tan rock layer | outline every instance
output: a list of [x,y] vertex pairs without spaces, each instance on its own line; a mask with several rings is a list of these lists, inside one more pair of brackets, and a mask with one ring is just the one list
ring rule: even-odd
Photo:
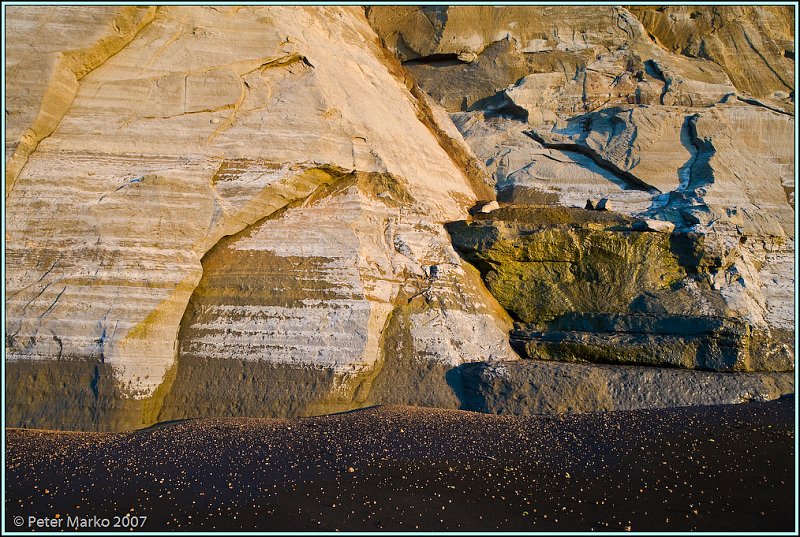
[[756,97],[784,99],[794,90],[793,76],[794,62],[794,13],[790,6],[632,6],[628,8],[641,22],[658,43],[670,51],[688,56],[706,58],[720,65],[731,79],[738,90]]
[[[104,9],[93,24],[102,24],[100,31],[93,36],[96,40],[90,43],[80,42],[83,36],[70,36],[61,49],[51,49],[46,52],[14,57],[13,47],[6,67],[13,66],[9,78],[7,102],[17,106],[16,114],[23,114],[21,121],[8,117],[9,128],[6,134],[7,152],[13,146],[13,151],[6,164],[6,197],[10,192],[29,157],[41,141],[52,133],[68,110],[78,92],[79,82],[85,75],[99,66],[129,43],[155,17],[156,7],[128,7]],[[25,18],[38,23],[51,16],[53,8],[10,7],[9,17],[18,19]],[[67,17],[66,24],[80,24],[86,15],[68,9],[59,11],[59,15]],[[35,78],[25,71],[33,69]],[[98,9],[89,7],[90,11]],[[94,27],[95,32],[100,28]]]
[[[782,133],[793,124],[784,90],[736,97],[736,58],[716,59],[689,48],[679,55],[663,49],[629,10],[613,7],[374,7],[186,6],[33,9],[16,6],[9,13],[9,125],[6,158],[15,181],[7,193],[7,302],[10,417],[22,425],[116,429],[146,425],[159,418],[233,413],[294,415],[343,409],[382,400],[451,406],[464,403],[454,371],[469,361],[514,361],[508,342],[509,319],[453,249],[443,223],[463,219],[477,200],[492,200],[495,179],[505,194],[564,204],[607,197],[607,206],[693,229],[695,249],[688,254],[712,295],[688,285],[672,295],[659,287],[640,307],[686,302],[704,311],[717,309],[789,340],[794,323],[791,299],[793,236],[788,230],[793,171],[791,151]],[[712,28],[738,46],[749,40],[756,52],[768,50],[751,33],[786,30],[756,8],[756,20]],[[589,121],[600,136],[572,137],[585,124],[570,116],[611,106],[634,108],[620,130]],[[591,156],[545,147],[523,132],[533,129],[548,131],[592,147]],[[659,197],[628,185],[613,167],[665,192]],[[475,108],[457,119],[463,138],[441,109]],[[736,173],[745,142],[753,147],[751,165]],[[381,40],[405,61],[405,67],[382,46]],[[40,38],[42,26],[52,32],[48,43]],[[775,71],[790,67],[768,59]],[[741,66],[755,66],[746,53]]]

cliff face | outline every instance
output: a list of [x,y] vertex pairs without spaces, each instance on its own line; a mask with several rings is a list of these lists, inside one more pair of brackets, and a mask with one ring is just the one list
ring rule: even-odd
[[[455,7],[160,7],[9,8],[8,21],[6,172],[6,339],[8,423],[15,426],[119,430],[182,417],[236,415],[301,415],[350,409],[378,402],[503,411],[502,395],[493,394],[491,406],[474,402],[492,383],[487,367],[538,369],[508,377],[519,394],[535,390],[531,377],[596,374],[592,366],[538,361],[600,361],[742,371],[742,382],[719,381],[725,401],[771,397],[791,389],[788,373],[793,363],[794,120],[792,11],[788,8]],[[569,402],[575,391],[554,389],[540,408],[607,408]],[[707,402],[695,377],[685,377],[686,392],[668,403]],[[471,207],[495,198],[508,207],[468,222]],[[589,198],[605,198],[614,215],[581,209]],[[686,316],[708,328],[694,339],[684,328]],[[568,255],[569,271],[547,252]]]
[[[53,427],[66,415],[64,426],[125,428],[180,415],[240,413],[290,414],[336,410],[362,404],[383,364],[385,329],[396,307],[408,308],[404,337],[423,361],[457,365],[466,360],[513,359],[500,310],[456,254],[441,223],[461,218],[477,198],[471,179],[450,154],[466,151],[444,136],[428,106],[411,93],[400,68],[382,47],[359,8],[163,8],[120,50],[81,78],[73,102],[53,133],[40,142],[9,191],[7,301],[10,422]],[[83,35],[82,27],[114,27],[115,10],[94,8],[61,27],[65,34]],[[25,8],[8,31],[21,40],[27,36],[14,25],[50,15]],[[48,80],[20,78],[11,84],[36,86]],[[76,46],[64,35],[63,56]],[[55,114],[44,100],[39,114]]]
[[[538,363],[532,360],[617,364],[660,365],[715,371],[792,371],[793,362],[794,149],[794,61],[793,10],[781,7],[597,7],[589,15],[584,7],[492,8],[373,8],[367,12],[374,26],[427,92],[447,109],[470,147],[493,175],[500,203],[512,205],[450,226],[456,248],[480,269],[485,284],[516,321],[509,339],[526,360],[508,367],[467,369],[493,410],[520,412],[519,397],[540,409],[555,399],[562,408],[587,408],[587,403],[558,392],[559,378],[582,379],[591,397],[643,387],[655,395],[649,405],[672,398],[659,389],[662,382],[634,369],[618,378],[619,370]],[[703,377],[676,374],[671,381],[683,387]],[[614,397],[599,406],[626,408],[625,397]],[[490,377],[510,384],[495,385],[500,397],[484,386]],[[757,377],[740,377],[739,386]]]

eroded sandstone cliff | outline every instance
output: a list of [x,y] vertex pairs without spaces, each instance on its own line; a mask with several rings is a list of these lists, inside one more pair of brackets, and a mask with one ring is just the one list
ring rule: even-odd
[[[794,163],[793,12],[789,7],[432,7],[16,7],[8,11],[6,170],[6,384],[8,424],[16,426],[120,430],[183,417],[237,415],[307,415],[389,402],[516,412],[689,404],[767,398],[790,391],[793,354]],[[469,209],[496,196],[505,208],[471,219]],[[559,388],[563,376],[596,378],[583,391]],[[602,199],[611,212],[582,210],[587,199]],[[495,392],[495,362],[511,385]],[[619,370],[572,361],[640,364]],[[643,365],[683,366],[686,372],[666,373]],[[656,394],[630,402],[625,394],[644,390]],[[666,382],[678,386],[671,396],[658,396]],[[519,394],[537,394],[525,411]],[[697,373],[693,367],[740,373]]]
[[[113,428],[147,425],[157,419],[188,415],[306,413],[354,407],[366,399],[370,382],[385,361],[382,339],[392,312],[418,295],[425,297],[410,313],[403,330],[422,357],[446,364],[514,357],[505,334],[508,328],[488,293],[477,292],[441,223],[462,217],[476,199],[475,175],[455,164],[463,145],[446,139],[430,106],[414,96],[400,66],[381,46],[360,8],[202,8],[162,7],[126,46],[82,78],[71,106],[52,134],[41,141],[14,183],[8,180],[7,281],[9,422],[26,425]],[[62,55],[70,54],[74,27],[112,27],[115,10],[95,8],[63,28]],[[47,8],[24,8],[24,17],[11,19],[10,34],[19,40],[32,39],[14,26],[45,15]],[[15,81],[20,88],[49,82],[45,76]],[[38,106],[50,114],[47,100]]]
[[[481,270],[486,285],[516,320],[510,339],[521,354],[535,360],[675,366],[718,371],[793,371],[794,201],[794,62],[793,9],[786,7],[595,7],[589,15],[583,7],[523,7],[373,8],[367,12],[375,28],[426,90],[448,110],[468,144],[494,177],[500,202],[511,205],[450,226],[456,247]],[[551,366],[529,360],[495,369],[506,376],[496,395],[485,384],[492,367],[480,369],[481,387],[471,390],[492,400],[492,411],[520,410],[519,397],[529,397],[532,407],[592,408],[559,392],[559,378],[583,379],[589,400],[609,391],[652,394],[651,402],[692,398],[693,372],[662,374],[646,370]],[[759,376],[719,377],[718,387],[731,386],[733,398],[749,398],[737,392]],[[661,382],[679,385],[677,398],[662,394]],[[626,396],[597,407],[627,408]]]

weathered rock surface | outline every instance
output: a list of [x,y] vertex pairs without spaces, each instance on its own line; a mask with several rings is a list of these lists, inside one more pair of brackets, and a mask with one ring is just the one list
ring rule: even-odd
[[764,401],[776,399],[785,394],[794,392],[793,373],[726,373],[704,372],[667,368],[624,366],[607,366],[545,362],[534,360],[524,360],[514,363],[495,364],[475,363],[459,367],[464,386],[464,398],[468,407],[477,411],[519,415],[607,410],[624,410]]
[[[429,298],[407,325],[410,340],[442,362],[516,357],[507,345],[507,328],[488,295],[476,296],[440,222],[461,218],[477,198],[479,170],[468,174],[457,161],[462,142],[447,139],[430,108],[411,94],[398,63],[383,50],[360,8],[221,8],[165,7],[121,50],[81,79],[74,102],[53,133],[39,143],[8,193],[7,243],[9,422],[27,426],[107,428],[138,427],[169,416],[312,412],[304,401],[316,399],[352,409],[354,394],[382,359],[381,336],[391,311],[408,296],[428,291]],[[245,390],[220,391],[234,371],[255,367],[252,362],[285,372],[274,376],[303,387],[283,389],[284,401],[255,386],[269,406],[247,405]],[[464,325],[475,328],[469,354],[458,352]],[[439,266],[442,284],[430,285],[424,267]],[[463,323],[428,328],[452,311]],[[107,23],[101,18],[71,23],[96,28]],[[34,82],[49,84],[45,75]]]
[[590,156],[580,152],[547,148],[526,133],[531,130],[529,123],[481,111],[452,114],[452,118],[477,156],[484,159],[487,168],[495,178],[499,201],[508,202],[584,207],[587,199],[599,199],[605,197],[611,200],[618,211],[634,214],[646,211],[652,203],[652,195],[647,190],[620,177],[614,170],[599,166]]
[[[539,357],[663,363],[715,369],[791,369],[793,340],[794,168],[793,11],[782,7],[634,7],[598,6],[589,18],[579,7],[490,8],[461,6],[444,8],[375,7],[368,15],[387,45],[396,51],[426,90],[448,110],[465,139],[495,178],[499,202],[579,207],[604,198],[613,211],[636,219],[625,232],[576,231],[574,226],[532,225],[519,236],[500,210],[492,213],[500,247],[470,244],[466,253],[480,263],[488,286],[519,321],[540,325],[518,330],[519,347]],[[557,315],[589,313],[638,314],[643,306],[668,315],[701,315],[736,323],[735,336],[705,335],[705,343],[688,345],[682,334],[640,330],[636,336],[605,325],[577,331],[541,324]],[[642,266],[655,269],[668,258],[676,262],[683,274],[644,284]],[[636,247],[641,238],[660,234],[630,232],[665,231],[659,251]],[[616,253],[589,260],[591,251],[606,242]],[[626,267],[622,281],[608,266],[617,259]],[[638,298],[629,295],[623,280],[644,293]],[[539,263],[524,259],[530,249],[537,251]],[[595,298],[601,288],[615,299]],[[653,353],[662,344],[676,352]]]
[[[7,30],[14,33],[6,46],[6,193],[12,188],[30,153],[35,150],[39,142],[53,132],[71,105],[79,89],[79,81],[130,42],[141,29],[152,21],[156,8],[140,6],[88,6],[84,9],[76,9],[66,6],[39,7],[9,6],[7,15],[14,25]],[[47,28],[46,39],[41,38],[42,28]]]
[[452,111],[464,109],[503,90],[538,101],[538,107],[573,114],[617,103],[704,105],[712,103],[731,92],[770,100],[774,106],[793,110],[793,71],[794,43],[792,10],[786,6],[669,6],[665,7],[639,6],[628,9],[616,6],[596,6],[589,10],[580,6],[424,6],[378,6],[367,9],[368,18],[385,43],[404,60],[424,90]]
[[[594,110],[607,105],[620,103],[707,105],[737,91],[723,67],[707,57],[671,54],[651,38],[651,34],[630,10],[614,6],[597,6],[589,16],[584,8],[576,6],[493,7],[485,6],[422,7],[372,7],[368,13],[373,25],[389,47],[399,54],[424,89],[450,111],[484,108],[520,113],[537,121],[555,117],[553,113],[572,114]],[[785,27],[790,14],[777,14]],[[731,60],[729,69],[741,68]]]
[[[13,7],[7,13],[6,250],[7,420],[13,426],[122,430],[185,416],[308,415],[382,403],[464,407],[463,363],[518,362],[509,340],[523,355],[556,360],[657,364],[716,370],[789,371],[794,360],[794,42],[792,12],[788,7],[437,6],[315,7]],[[642,406],[735,400],[731,379],[778,378],[631,368],[658,384],[684,374],[719,385],[719,398],[675,397],[651,384]],[[624,376],[615,366],[537,362],[540,377],[595,367],[606,384]],[[545,391],[529,409],[562,409],[564,390]],[[605,211],[568,209],[605,199]],[[582,410],[607,408],[588,395]],[[481,272],[457,255],[452,240]]]
[[521,206],[508,206],[486,215],[478,214],[473,222],[458,222],[448,226],[455,246],[479,268],[489,290],[518,322],[518,328],[511,333],[511,341],[527,356],[540,359],[677,366],[710,370],[785,371],[794,368],[790,336],[776,327],[755,323],[743,315],[735,298],[725,295],[726,288],[710,284],[717,260],[708,260],[710,248],[704,243],[705,235],[681,232],[655,232],[633,225],[641,222],[611,211]]
[[[458,406],[444,378],[447,370],[469,359],[487,361],[514,358],[505,339],[502,311],[473,275],[471,279],[452,249],[444,229],[416,213],[399,217],[398,209],[412,200],[400,181],[385,175],[354,173],[315,193],[316,200],[288,209],[277,218],[269,218],[217,244],[203,259],[203,277],[189,304],[179,333],[178,372],[159,419],[173,419],[194,415],[196,408],[209,406],[208,415],[226,411],[229,404],[246,412],[285,415],[320,413],[350,409],[369,400],[384,401],[370,389],[377,376],[406,377],[419,368],[442,383],[430,392],[408,379],[396,382],[393,389],[402,391],[405,400],[417,402],[440,401],[436,406]],[[230,369],[230,361],[256,362],[243,366],[272,389],[288,384],[298,392],[298,397],[263,391],[257,382],[198,382],[203,378],[219,379],[217,371]],[[301,369],[294,381],[271,382],[270,374]],[[402,317],[401,325],[392,324],[396,317]]]
[[631,6],[630,10],[659,44],[674,53],[689,57],[711,60],[723,68],[738,90],[758,98],[770,98],[784,103],[793,110],[794,103],[790,95],[795,89],[793,85],[794,53],[793,14],[790,6],[673,6]]
[[570,119],[562,127],[527,129],[522,122],[506,118],[487,118],[484,112],[453,115],[477,154],[486,159],[487,167],[495,175],[500,199],[508,202],[550,204],[583,207],[587,199],[608,198],[615,211],[659,224],[660,229],[690,230],[697,236],[698,256],[706,258],[708,276],[733,309],[756,326],[779,330],[794,330],[792,307],[794,234],[794,157],[791,145],[794,117],[753,106],[722,105],[709,108],[680,109],[673,107],[615,107]]

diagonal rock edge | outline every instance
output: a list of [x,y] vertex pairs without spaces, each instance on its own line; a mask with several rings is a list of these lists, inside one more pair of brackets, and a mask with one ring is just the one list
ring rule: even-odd
[[[128,430],[150,425],[154,422],[177,374],[178,331],[191,297],[200,280],[200,273],[187,275],[147,316],[102,355],[99,362],[79,360],[67,358],[53,362],[17,361],[10,365],[6,388],[7,395],[15,394],[6,414],[8,421],[26,427],[61,427],[58,423],[68,423],[70,428],[85,430]],[[349,170],[326,165],[312,167],[300,166],[300,172],[266,188],[245,207],[234,214],[223,217],[205,239],[201,239],[195,247],[198,257],[198,271],[202,272],[201,258],[225,240],[271,218],[278,218],[287,208],[308,203],[325,188],[347,176]],[[172,350],[173,360],[160,382],[151,393],[121,383],[122,371],[113,358],[120,353],[145,353],[162,332],[174,330]],[[252,208],[271,196],[280,202],[265,215],[253,218]],[[291,194],[286,191],[293,185],[306,188]],[[25,394],[22,402],[19,394]]]
[[[292,207],[313,208],[316,204],[324,205],[354,186],[400,208],[411,201],[403,180],[389,175],[352,171],[333,183],[319,187],[311,196],[288,206],[232,236],[226,237],[204,256],[204,272],[208,271],[210,280],[200,285],[190,301],[181,323],[178,357],[153,405],[162,409],[148,414],[147,422],[206,416],[236,416],[245,415],[294,416],[317,415],[350,410],[372,404],[398,403],[451,408],[461,408],[459,372],[454,365],[416,355],[426,352],[425,339],[413,330],[421,323],[414,315],[440,316],[459,315],[458,305],[445,305],[447,290],[433,291],[435,280],[421,280],[415,275],[394,274],[386,277],[398,291],[388,304],[379,297],[362,296],[370,303],[374,318],[364,329],[366,338],[376,340],[374,346],[367,343],[360,356],[349,356],[347,369],[311,359],[298,364],[285,360],[296,353],[279,350],[282,340],[272,332],[273,328],[261,327],[267,343],[253,342],[254,348],[241,355],[235,335],[230,339],[216,331],[220,347],[203,348],[204,333],[215,307],[241,307],[243,316],[252,303],[249,294],[259,290],[251,280],[232,279],[223,288],[213,280],[226,277],[225,263],[236,263],[237,245],[268,220],[277,221]],[[287,304],[277,313],[269,313],[286,293],[278,290],[276,297],[260,303],[266,317],[304,315]],[[478,302],[493,302],[491,296],[477,277],[470,278],[469,267],[462,264],[467,279],[461,285],[480,287]],[[240,321],[227,318],[222,322],[234,332],[251,330],[261,322],[255,319]],[[274,277],[275,268],[262,275],[268,287],[281,285]],[[313,341],[303,336],[295,344],[313,351]],[[224,293],[225,299],[206,301],[203,297],[208,293]],[[299,297],[314,302],[318,294],[300,292]],[[243,284],[241,296],[223,290]],[[368,272],[359,275],[364,285],[372,277]],[[462,290],[456,292],[472,301],[476,298]],[[304,258],[291,263],[310,263],[314,258]],[[464,361],[482,359],[467,353]],[[390,202],[385,195],[386,188],[393,193]],[[218,355],[221,347],[225,358],[223,365]],[[497,305],[497,314],[502,318],[505,312]],[[445,331],[441,337],[459,338]],[[303,324],[315,323],[313,314]],[[488,354],[485,359],[497,359]]]
[[381,60],[393,76],[404,85],[415,99],[417,119],[430,130],[442,148],[454,163],[463,171],[476,195],[479,200],[496,200],[496,194],[493,187],[493,181],[482,163],[472,152],[463,140],[458,140],[445,130],[441,119],[437,118],[432,108],[433,102],[418,85],[413,76],[400,60],[389,48],[384,39],[376,34],[376,39],[382,55]]
[[110,58],[118,53],[140,33],[155,17],[158,6],[147,6],[141,17],[137,21],[136,16],[141,10],[141,6],[125,6],[111,24],[117,35],[99,40],[92,47],[63,53],[44,92],[39,111],[34,121],[23,133],[18,145],[6,163],[6,180],[5,197],[10,194],[18,177],[31,155],[42,141],[53,133],[71,106],[80,86],[80,80]]
[[[155,400],[148,399],[146,390],[130,389],[114,380],[120,377],[113,359],[107,360],[108,354],[117,352],[127,347],[128,351],[133,347],[147,340],[148,334],[153,330],[170,330],[171,325],[178,325],[181,317],[174,318],[178,312],[184,310],[201,274],[192,272],[176,285],[170,294],[125,336],[118,344],[102,350],[100,363],[74,364],[74,375],[68,375],[73,381],[58,380],[59,372],[48,364],[43,365],[44,375],[52,379],[46,384],[91,387],[91,389],[62,397],[63,401],[79,401],[78,407],[86,407],[90,416],[80,416],[80,411],[63,414],[68,422],[84,428],[106,428],[117,429],[141,426],[138,415],[152,417],[158,413],[157,400],[161,399],[168,390],[166,385],[157,387]],[[255,220],[248,218],[243,219],[238,215],[225,215],[225,222],[215,222],[216,228],[204,239],[198,240],[192,249],[197,257],[198,265],[201,257],[224,237],[237,232],[237,226],[251,226]],[[444,131],[431,129],[437,119],[430,119],[431,111],[426,107],[427,113],[418,109],[418,119],[435,134]],[[215,206],[220,207],[224,201],[215,191],[212,177],[211,184]],[[459,196],[457,203],[463,207],[470,202],[467,196]],[[451,147],[445,142],[445,146],[449,146],[448,154],[455,154],[464,148]],[[33,423],[47,423],[46,416],[40,415]],[[105,408],[112,409],[113,417],[104,416]],[[152,180],[163,181],[158,176],[151,176]],[[167,373],[168,377],[175,374],[174,368]],[[140,182],[141,178],[131,182]]]
[[626,170],[622,169],[613,162],[605,158],[593,148],[587,145],[570,141],[545,140],[539,132],[531,130],[527,130],[523,133],[544,147],[550,149],[557,149],[565,151],[574,151],[590,157],[598,166],[611,172],[618,176],[621,180],[628,184],[633,188],[653,194],[659,194],[660,190],[644,181],[635,175]]
[[[473,155],[464,141],[447,132],[444,123],[451,121],[446,117],[438,117],[434,109],[435,105],[417,85],[412,76],[381,39],[375,36],[381,55],[380,59],[387,69],[410,93],[414,100],[416,117],[431,133],[448,156],[464,174],[478,199],[483,200],[495,200],[495,192],[489,176],[481,162]],[[385,343],[390,327],[394,327],[401,312],[407,315],[407,310],[414,298],[400,292],[392,304],[379,335],[378,358],[371,370],[352,376],[332,376],[332,399],[310,404],[301,414],[316,414],[347,410],[360,407],[370,401],[372,384],[381,373],[388,356]],[[215,250],[268,220],[280,218],[289,208],[311,204],[319,200],[322,193],[358,171],[326,166],[316,168],[336,175],[336,179],[330,183],[324,182],[312,193],[300,199],[294,200],[265,216],[221,237],[202,254],[201,262]],[[179,355],[181,342],[179,334],[186,325],[192,296],[189,297],[176,336],[175,358],[163,381],[151,398],[146,399],[142,422],[148,425],[159,420],[175,418],[168,412],[164,414],[163,407],[180,369]],[[306,57],[295,55],[275,65],[282,65],[298,61],[308,64]],[[484,289],[486,297],[492,297],[479,278],[475,280]],[[448,367],[441,370],[443,378]]]
[[[124,347],[140,337],[146,338],[148,325],[158,324],[177,325],[176,329],[173,364],[167,371],[162,382],[150,396],[143,398],[135,392],[127,392],[126,398],[139,399],[141,406],[141,423],[135,426],[147,426],[160,420],[175,418],[168,412],[164,413],[164,403],[169,397],[181,367],[179,357],[181,327],[185,326],[194,291],[202,276],[191,276],[166,299],[119,344]],[[362,406],[370,400],[372,383],[381,372],[386,360],[385,338],[397,314],[409,305],[413,298],[400,293],[392,305],[380,331],[379,356],[372,369],[355,375],[334,376],[330,377],[332,395],[325,401],[311,402],[301,414],[314,414],[348,410]],[[240,215],[247,212],[246,208],[226,217],[228,224],[218,223],[217,229],[229,228],[209,235],[195,247],[202,266],[205,259],[215,251],[268,220],[280,218],[290,208],[310,205],[320,200],[327,191],[358,171],[325,165],[306,169],[304,173],[318,171],[329,176],[330,180],[321,180],[313,192],[286,201],[282,206],[259,218],[242,220]],[[434,135],[448,155],[458,164],[465,165],[470,183],[486,198],[493,197],[493,189],[487,184],[484,170],[464,146],[455,141],[442,129],[421,90],[410,88],[417,101],[418,118]],[[164,318],[164,312],[173,309],[175,300],[185,304],[178,324]],[[95,371],[93,383],[95,387],[104,379]],[[267,188],[255,198],[269,197],[271,188]],[[257,198],[247,206],[258,205]],[[213,187],[217,173],[210,181]],[[120,427],[112,420],[112,428]],[[448,367],[441,370],[443,378]],[[293,62],[304,58],[291,58]]]
[[[332,187],[347,177],[352,171],[333,166],[324,165],[305,169],[300,176],[305,176],[312,172],[317,181],[306,185],[306,189],[295,193],[294,197],[286,198],[284,193],[277,196],[283,201],[278,207],[256,219],[240,217],[243,213],[247,214],[247,206],[238,213],[227,217],[229,224],[220,223],[217,227],[225,229],[208,236],[199,247],[201,271],[203,264],[203,260],[227,244],[268,220],[280,218],[288,209],[313,203],[327,188]],[[179,336],[181,327],[185,322],[193,294],[201,280],[202,275],[193,282],[182,308],[180,317],[175,325],[175,340],[173,361],[162,382],[151,396],[143,400],[142,423],[146,426],[157,421],[165,398],[169,393],[180,366],[179,360],[180,342]],[[248,206],[257,205],[258,198],[269,197],[273,190],[283,187],[283,180],[280,184],[264,189]],[[148,320],[146,319],[127,336],[121,344],[142,334]],[[154,323],[160,314],[161,308],[157,308],[152,314]],[[290,182],[299,176],[292,176],[286,182]],[[165,310],[170,305],[165,304]],[[311,191],[306,191],[313,187]]]
[[[201,266],[205,269],[205,262],[217,252],[267,221],[280,218],[291,208],[310,205],[324,197],[328,189],[333,188],[353,174],[355,170],[346,170],[333,166],[321,166],[309,169],[322,172],[321,179],[312,191],[301,193],[293,199],[289,199],[277,209],[257,219],[241,222],[233,229],[226,233],[206,248],[200,260]],[[172,365],[154,394],[146,401],[142,419],[143,424],[148,425],[166,419],[173,419],[168,412],[165,418],[164,409],[165,400],[171,396],[171,392],[177,377],[181,372],[181,362],[180,358],[182,341],[181,334],[186,331],[192,316],[193,298],[202,277],[197,282],[187,300],[177,327],[175,336],[176,346]]]

